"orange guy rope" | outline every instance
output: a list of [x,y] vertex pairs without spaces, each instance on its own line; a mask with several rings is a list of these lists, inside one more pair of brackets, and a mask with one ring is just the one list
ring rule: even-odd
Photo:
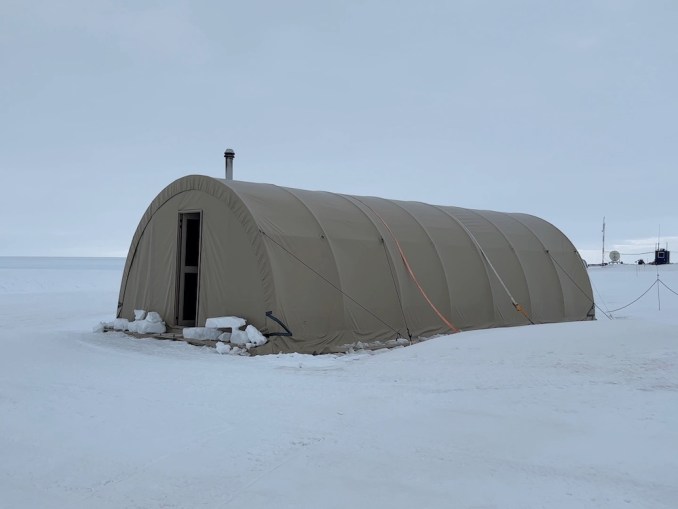
[[461,332],[458,328],[453,325],[437,308],[430,299],[417,279],[399,242],[394,233],[382,217],[368,205],[362,203],[365,205],[379,218],[391,235],[395,242],[405,266],[410,276],[416,285],[419,291],[423,297],[436,314],[447,327],[454,333]]

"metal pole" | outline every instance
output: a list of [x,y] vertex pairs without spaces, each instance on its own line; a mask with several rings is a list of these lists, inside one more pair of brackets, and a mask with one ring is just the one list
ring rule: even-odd
[[605,265],[605,217],[603,218],[602,235],[602,254],[601,265]]

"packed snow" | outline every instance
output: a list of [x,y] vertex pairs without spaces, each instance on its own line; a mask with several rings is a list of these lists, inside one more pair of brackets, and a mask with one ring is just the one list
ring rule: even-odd
[[207,327],[187,327],[182,329],[182,334],[185,339],[204,340],[216,340],[223,334],[219,329]]
[[247,349],[234,346],[220,341],[216,343],[216,349],[217,353],[221,354],[232,355],[248,355]]
[[[81,508],[160,507],[325,508],[368,507],[401,508],[678,508],[678,295],[677,266],[610,266],[589,269],[600,310],[597,321],[484,330],[439,337],[408,347],[341,355],[291,355],[257,356],[221,355],[239,347],[222,342],[215,349],[168,341],[132,338],[121,332],[91,332],[94,324],[110,321],[115,311],[124,259],[0,259],[0,506],[11,508],[56,507]],[[627,304],[652,287],[640,301],[607,317],[603,314]],[[665,285],[651,286],[658,276]]]
[[226,328],[239,329],[247,324],[245,318],[230,316],[226,316],[224,317],[217,317],[207,318],[205,326],[209,328]]
[[131,321],[125,318],[116,318],[109,322],[101,322],[93,328],[95,332],[102,332],[107,328],[119,331],[127,331],[140,334],[161,334],[166,332],[167,328],[159,313],[152,311],[138,310],[134,310],[135,320]]
[[[182,334],[185,339],[198,340],[219,340],[219,344],[216,345],[217,352],[223,354],[240,355],[247,352],[254,347],[266,344],[269,340],[257,328],[250,324],[246,326],[244,331],[240,329],[247,323],[244,318],[230,316],[226,317],[206,318],[206,327],[192,327],[184,328]],[[222,332],[219,328],[231,328],[232,332]],[[231,345],[226,345],[226,343],[231,343]]]

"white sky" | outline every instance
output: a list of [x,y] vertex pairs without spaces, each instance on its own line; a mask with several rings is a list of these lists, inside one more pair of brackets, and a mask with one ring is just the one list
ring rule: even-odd
[[678,54],[678,1],[404,1],[287,2],[26,0],[3,0],[0,10],[0,164],[1,200],[0,255],[125,256],[133,233],[147,205],[164,186],[187,173],[223,176],[223,149],[236,149],[235,178],[288,186],[477,208],[531,213],[548,220],[565,232],[590,262],[600,262],[601,217],[607,216],[607,245],[626,253],[651,250],[661,225],[662,239],[678,249],[676,197]]

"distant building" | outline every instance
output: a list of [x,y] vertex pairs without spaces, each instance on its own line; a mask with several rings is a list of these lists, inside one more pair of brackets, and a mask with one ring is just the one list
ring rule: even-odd
[[670,264],[670,252],[663,248],[655,250],[655,256],[654,265]]

